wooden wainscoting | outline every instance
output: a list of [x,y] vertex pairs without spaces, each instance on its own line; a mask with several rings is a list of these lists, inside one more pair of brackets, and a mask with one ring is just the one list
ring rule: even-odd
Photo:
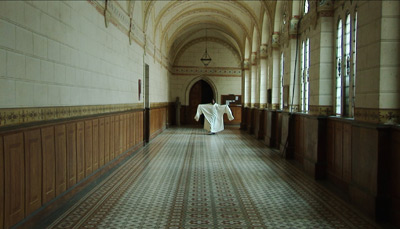
[[166,127],[167,123],[167,118],[168,108],[166,105],[165,107],[151,108],[150,111],[150,139],[152,139],[162,132]]
[[[23,220],[42,207],[51,209],[50,204],[56,197],[66,193],[73,193],[77,188],[76,184],[84,185],[89,176],[93,179],[98,174],[103,173],[114,165],[124,156],[143,145],[143,110],[132,111],[66,121],[54,122],[18,128],[8,128],[0,132],[0,228],[8,228]],[[161,126],[165,126],[165,120],[166,112],[164,108],[155,111],[157,123],[152,127],[156,132]]]
[[392,222],[398,227],[400,227],[400,170],[400,127],[392,128],[391,137],[391,152],[389,160],[390,175],[389,186],[390,193],[391,199],[391,212],[390,217]]
[[351,181],[351,152],[352,124],[348,122],[338,119],[329,119],[327,122],[327,132],[326,137],[327,141],[326,148],[326,163],[327,167],[326,170],[328,178],[339,187],[344,190],[348,192],[348,185]]

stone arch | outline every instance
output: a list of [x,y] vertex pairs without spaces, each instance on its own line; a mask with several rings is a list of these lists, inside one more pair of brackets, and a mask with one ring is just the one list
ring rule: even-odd
[[188,82],[184,88],[185,88],[185,98],[181,101],[184,101],[185,105],[189,105],[189,99],[190,91],[194,84],[201,80],[205,81],[206,82],[211,86],[216,102],[219,103],[219,94],[216,86],[212,79],[204,75],[199,75]]

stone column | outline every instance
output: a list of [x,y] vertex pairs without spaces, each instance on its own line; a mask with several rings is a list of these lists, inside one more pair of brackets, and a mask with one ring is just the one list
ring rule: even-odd
[[267,90],[268,86],[267,77],[267,46],[268,45],[264,44],[260,47],[260,67],[261,71],[260,72],[260,90],[259,88],[260,94],[260,98],[259,102],[260,104],[260,108],[266,108],[267,106]]
[[255,107],[258,102],[257,99],[257,88],[258,90],[257,83],[257,58],[256,60],[257,53],[253,52],[251,55],[251,107]]
[[280,66],[279,68],[280,61],[279,63],[280,58],[279,47],[280,47],[279,38],[279,32],[275,32],[272,36],[272,45],[273,49],[272,54],[273,63],[272,70],[273,70],[272,75],[272,109],[278,109],[279,107],[279,89],[280,91],[279,84],[279,72]]
[[244,91],[244,105],[245,107],[249,107],[251,104],[251,87],[250,82],[251,84],[250,74],[249,61],[250,60],[246,59],[243,64],[244,68],[243,70],[244,72],[244,87],[243,85]]

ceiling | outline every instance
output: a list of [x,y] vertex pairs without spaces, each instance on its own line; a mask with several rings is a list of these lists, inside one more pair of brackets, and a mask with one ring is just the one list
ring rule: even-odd
[[[144,19],[144,30],[146,34],[161,51],[172,59],[176,57],[180,50],[197,41],[200,42],[205,40],[207,30],[207,39],[218,41],[230,46],[238,52],[242,59],[248,58],[251,47],[246,48],[246,39],[248,39],[248,44],[255,44],[259,46],[261,42],[260,34],[263,28],[268,30],[271,26],[271,12],[274,12],[275,1],[259,1],[255,0],[251,1],[219,1],[147,1],[143,3]],[[263,22],[265,16],[267,23]]]

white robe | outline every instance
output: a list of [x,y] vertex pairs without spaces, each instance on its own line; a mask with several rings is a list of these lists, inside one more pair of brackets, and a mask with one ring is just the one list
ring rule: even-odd
[[234,118],[230,109],[228,105],[220,105],[216,103],[214,105],[212,104],[199,104],[197,110],[197,112],[194,118],[197,122],[199,119],[201,114],[205,115],[204,129],[215,133],[224,130],[224,125],[223,116],[226,112],[228,118],[231,122]]

